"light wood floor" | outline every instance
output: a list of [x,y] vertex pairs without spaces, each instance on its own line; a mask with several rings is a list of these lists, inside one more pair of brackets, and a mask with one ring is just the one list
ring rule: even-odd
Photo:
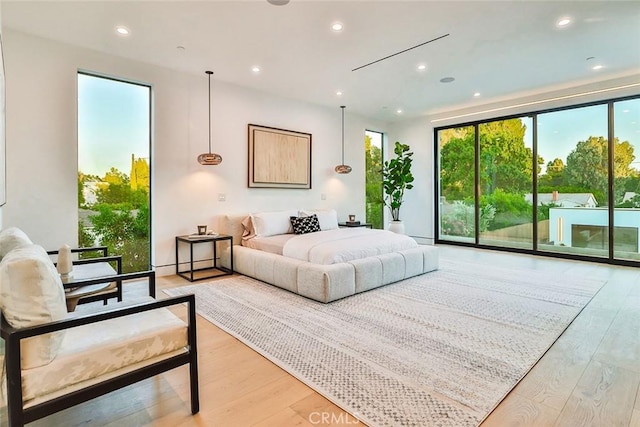
[[[532,370],[483,423],[482,427],[505,426],[640,426],[640,269],[620,267],[442,246],[441,256],[472,260],[499,266],[517,266],[603,279],[608,282]],[[271,426],[328,426],[363,425],[305,385],[226,333],[199,317],[197,325],[198,329],[201,411],[195,416],[190,415],[187,367],[182,367],[38,421],[34,426]],[[160,278],[158,289],[188,285],[186,280],[173,276]],[[144,285],[130,284],[128,293],[144,292]]]

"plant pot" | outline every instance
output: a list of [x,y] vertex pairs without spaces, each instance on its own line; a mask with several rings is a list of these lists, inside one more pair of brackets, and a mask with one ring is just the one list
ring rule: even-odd
[[404,224],[402,220],[392,220],[389,225],[388,230],[398,234],[405,234],[405,229]]

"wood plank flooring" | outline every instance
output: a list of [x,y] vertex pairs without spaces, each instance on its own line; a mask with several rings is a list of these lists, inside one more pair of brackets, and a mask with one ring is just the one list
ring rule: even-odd
[[[507,267],[522,267],[600,278],[608,282],[539,362],[483,422],[482,427],[499,426],[640,426],[640,269],[561,260],[445,246],[441,246],[441,256]],[[201,412],[195,416],[190,415],[187,367],[182,367],[30,424],[36,426],[233,426],[287,427],[292,426],[351,426],[363,424],[269,361],[207,321],[198,317],[198,334]],[[187,281],[175,276],[158,279],[158,289],[189,285]],[[145,284],[128,283],[125,296],[145,293]],[[79,308],[86,311],[92,308],[85,304]],[[180,307],[175,313],[184,314]]]

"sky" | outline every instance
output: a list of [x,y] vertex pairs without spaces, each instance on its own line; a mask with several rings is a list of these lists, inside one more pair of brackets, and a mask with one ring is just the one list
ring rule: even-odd
[[[607,125],[607,104],[591,106],[552,112],[538,115],[538,154],[545,160],[542,170],[543,174],[547,163],[559,158],[566,164],[567,155],[576,147],[577,142],[586,140],[591,136],[602,136],[606,138],[608,134]],[[619,141],[629,141],[634,147],[636,158],[631,167],[640,170],[640,99],[614,102],[614,132]],[[528,118],[523,118],[523,122],[527,124],[527,130],[525,136],[525,146],[532,147],[532,120]]]
[[78,74],[78,170],[86,174],[94,174],[102,177],[113,166],[126,175],[130,174],[132,153],[137,158],[149,158],[150,142],[150,87],[82,74]]

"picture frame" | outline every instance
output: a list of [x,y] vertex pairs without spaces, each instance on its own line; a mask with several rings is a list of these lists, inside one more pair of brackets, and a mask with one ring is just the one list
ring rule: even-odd
[[311,189],[312,134],[308,133],[269,127],[253,124],[248,124],[248,188],[276,188],[299,189]]
[[6,203],[6,100],[5,77],[5,73],[2,40],[2,36],[0,33],[0,206],[4,206]]

